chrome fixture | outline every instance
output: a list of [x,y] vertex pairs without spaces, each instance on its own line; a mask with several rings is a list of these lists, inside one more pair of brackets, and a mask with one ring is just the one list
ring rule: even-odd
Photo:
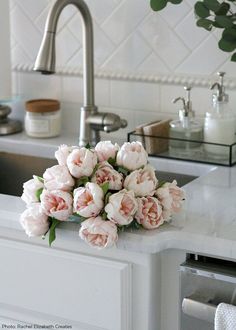
[[10,107],[3,104],[0,104],[0,136],[4,135],[8,135],[17,133],[22,131],[22,126],[21,122],[17,120],[9,119],[8,116],[11,112],[11,108]]
[[93,27],[92,18],[89,9],[83,0],[57,0],[52,7],[48,15],[43,38],[35,64],[34,70],[39,71],[43,74],[51,74],[55,73],[55,64],[56,60],[55,51],[55,39],[58,20],[63,9],[68,5],[72,4],[78,9],[82,16],[83,28],[83,73],[84,103],[81,108],[80,119],[80,128],[79,145],[84,146],[88,143],[95,145],[100,139],[100,131],[111,132],[127,126],[127,121],[112,113],[99,113],[94,101],[94,62],[93,39]]

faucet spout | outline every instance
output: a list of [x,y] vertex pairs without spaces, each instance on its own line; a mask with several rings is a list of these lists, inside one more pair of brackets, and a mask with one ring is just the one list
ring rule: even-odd
[[93,27],[92,18],[88,7],[84,0],[57,0],[52,7],[48,15],[43,38],[35,63],[34,70],[46,74],[50,74],[55,73],[55,64],[56,60],[55,47],[55,40],[58,20],[63,9],[68,5],[73,5],[78,9],[82,16],[83,34],[83,92],[84,100],[80,115],[80,130],[79,145],[84,146],[88,143],[95,145],[100,139],[100,132],[102,125],[99,126],[99,129],[93,129],[90,118],[91,117],[95,116],[98,112],[94,102],[94,60],[93,37]]
[[45,74],[55,73],[55,58],[56,60],[55,51],[55,39],[57,27],[58,20],[60,16],[63,9],[68,5],[74,5],[78,9],[82,16],[83,32],[83,65],[84,97],[84,106],[94,106],[94,73],[93,50],[93,27],[92,18],[89,9],[86,4],[83,0],[57,0],[52,7],[48,15],[45,27],[44,35],[35,64],[34,69],[35,71],[39,71]]

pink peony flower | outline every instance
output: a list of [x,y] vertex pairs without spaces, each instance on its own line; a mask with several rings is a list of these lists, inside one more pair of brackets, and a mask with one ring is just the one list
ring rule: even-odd
[[162,208],[157,198],[149,196],[148,197],[144,197],[140,198],[137,199],[138,205],[138,209],[136,215],[135,213],[135,218],[139,224],[140,224],[146,229],[153,229],[157,228],[164,223],[164,220],[162,214]]
[[135,194],[136,197],[142,197],[150,195],[153,195],[156,189],[158,181],[157,181],[154,168],[150,165],[146,165],[143,169],[136,170],[130,173],[126,178],[124,182],[124,187],[128,190],[133,190]]
[[116,156],[116,154],[119,149],[119,145],[115,143],[116,144],[112,144],[111,141],[101,141],[96,145],[95,150],[97,154],[100,163],[101,162],[106,161],[110,158],[113,158],[113,160]]
[[56,165],[50,168],[49,168],[45,171],[43,175],[45,188],[49,190],[56,190],[71,191],[75,183],[75,182],[68,170],[66,166],[62,165]]
[[49,229],[49,225],[48,216],[42,211],[41,204],[39,203],[34,203],[21,214],[20,218],[20,222],[27,235],[30,237],[40,236],[45,234]]
[[172,183],[168,182],[167,182],[163,185],[164,189],[165,187],[169,189],[169,192],[172,198],[172,203],[171,208],[172,206],[172,211],[176,213],[181,211],[183,203],[183,201],[185,198],[185,194],[184,190],[177,186],[177,182],[175,179]]
[[91,181],[96,183],[99,185],[101,185],[107,182],[109,183],[109,189],[112,190],[120,190],[122,189],[123,181],[123,175],[118,172],[107,162],[103,162],[99,164],[98,168],[91,179]]
[[107,218],[113,222],[119,225],[126,225],[130,224],[133,220],[134,214],[136,213],[137,209],[137,202],[135,198],[134,193],[133,191],[128,191],[124,189],[114,194],[109,197],[109,202],[106,206],[105,208],[105,212],[107,212]]
[[75,149],[79,149],[79,147],[75,146],[69,146],[62,144],[64,145],[59,146],[58,150],[55,153],[55,157],[57,160],[59,165],[67,165],[67,159],[70,153]]
[[85,176],[90,176],[93,172],[95,165],[96,167],[97,161],[97,156],[95,152],[91,150],[84,147],[83,147],[79,149],[74,149],[69,155],[67,159],[67,165],[70,172],[73,177],[78,178]]
[[171,217],[172,213],[172,198],[170,194],[169,188],[161,186],[163,187],[158,188],[156,192],[156,195],[162,207],[163,212],[162,212],[164,220],[167,221],[169,221]]
[[117,157],[117,164],[124,167],[129,170],[135,170],[141,168],[141,167],[146,165],[148,157],[147,153],[140,142],[136,141],[138,142],[133,142],[129,143],[129,142],[124,143],[119,151],[118,150]]
[[82,222],[81,227],[79,233],[80,238],[84,240],[90,245],[99,249],[110,247],[116,242],[118,238],[116,225],[110,221],[104,221],[101,217],[98,217],[94,218],[90,218]]
[[177,183],[175,179],[172,183],[167,182],[161,187],[157,189],[156,194],[162,206],[163,210],[163,216],[166,221],[168,221],[172,213],[181,211],[184,198],[185,198],[185,194],[183,190],[177,186]]
[[39,202],[39,198],[37,196],[37,192],[44,187],[44,183],[36,176],[33,176],[33,179],[29,180],[23,184],[23,193],[21,197],[24,202],[28,205],[32,204],[30,203],[35,203]]
[[74,190],[74,202],[73,204],[74,208],[74,212],[78,213],[80,216],[88,218],[97,216],[100,212],[102,209],[104,205],[104,200],[103,202],[104,196],[103,191],[100,187],[100,186],[95,183],[87,183],[84,187],[80,187]]
[[61,221],[66,221],[68,218],[72,213],[72,204],[73,200],[71,194],[67,192],[59,190],[54,190],[50,191],[45,189],[42,193],[41,198],[41,203],[43,211],[49,216]]

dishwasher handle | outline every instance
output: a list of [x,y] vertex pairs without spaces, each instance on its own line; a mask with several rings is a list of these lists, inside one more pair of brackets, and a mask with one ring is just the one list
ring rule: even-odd
[[190,296],[191,297],[185,297],[182,302],[182,309],[183,313],[189,316],[194,317],[203,321],[209,322],[210,323],[214,323],[215,314],[217,306],[209,303],[205,303],[195,299],[194,298]]

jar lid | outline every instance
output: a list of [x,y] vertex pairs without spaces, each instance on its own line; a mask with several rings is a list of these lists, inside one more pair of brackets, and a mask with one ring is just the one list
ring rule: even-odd
[[58,100],[50,99],[33,99],[35,100],[30,100],[26,102],[25,107],[26,107],[26,111],[31,112],[41,113],[45,112],[49,112],[58,111],[60,108],[60,103]]

